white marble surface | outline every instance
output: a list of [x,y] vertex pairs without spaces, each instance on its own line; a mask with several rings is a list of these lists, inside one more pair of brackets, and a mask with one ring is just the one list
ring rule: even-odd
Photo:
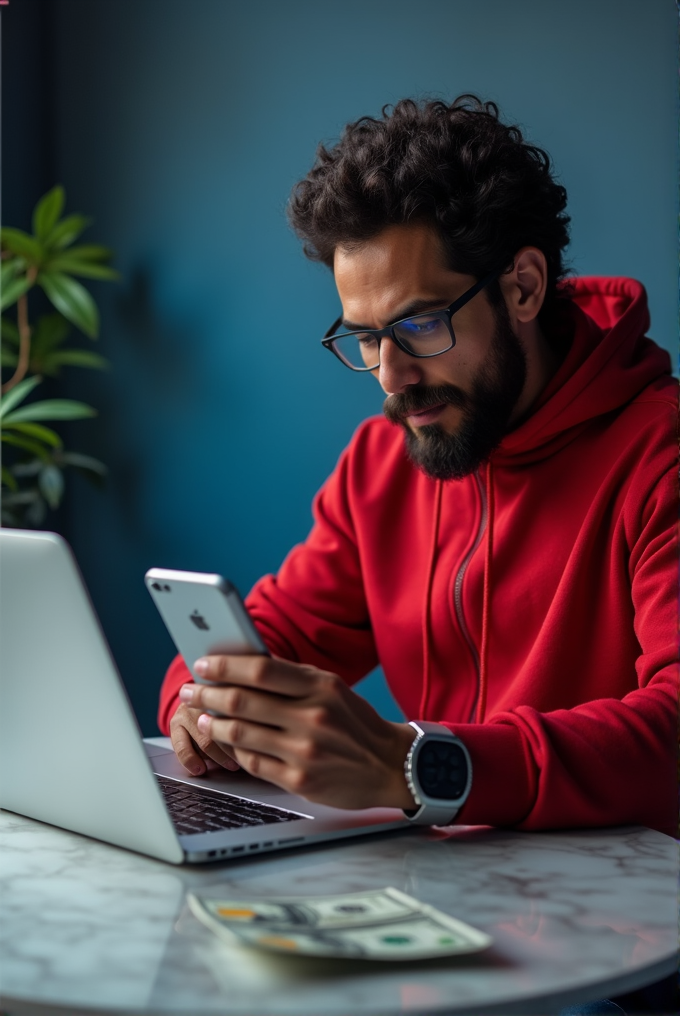
[[[471,827],[448,831],[414,830],[198,868],[174,867],[4,812],[0,816],[0,1005],[5,1012],[23,1012],[29,999],[41,1014],[54,1004],[72,1012],[235,1014],[239,1016],[338,1016],[403,1013],[554,1012],[570,1002],[633,989],[673,971],[677,943],[677,844],[665,835],[642,829],[526,834]],[[391,884],[492,934],[495,943],[489,952],[456,960],[386,965],[271,957],[221,942],[193,918],[184,902],[187,890],[212,890],[228,897],[286,893],[305,894],[362,890]]]

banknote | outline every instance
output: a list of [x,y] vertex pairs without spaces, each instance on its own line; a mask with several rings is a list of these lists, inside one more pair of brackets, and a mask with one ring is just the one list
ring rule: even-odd
[[323,929],[344,926],[355,926],[403,918],[412,914],[414,901],[397,890],[387,889],[323,897],[295,897],[262,899],[254,901],[229,901],[200,897],[201,904],[212,914],[225,923],[273,923],[279,926],[302,927]]
[[189,894],[189,904],[195,916],[221,937],[247,945],[283,953],[316,956],[381,960],[420,959],[476,952],[492,944],[489,936],[454,918],[391,887],[378,890],[322,897],[293,897],[250,900],[226,900]]

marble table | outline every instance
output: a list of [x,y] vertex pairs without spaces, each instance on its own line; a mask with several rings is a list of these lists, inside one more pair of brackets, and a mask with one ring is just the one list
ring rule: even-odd
[[[670,837],[640,828],[532,834],[466,826],[445,831],[412,829],[334,844],[195,868],[171,866],[8,813],[0,813],[0,1008],[3,1014],[94,1013],[251,1016],[330,1016],[444,1013],[555,1013],[566,1004],[632,990],[672,973],[677,963],[677,845]],[[200,890],[247,898],[267,894],[316,894],[372,888],[391,885],[435,905],[493,935],[494,944],[487,952],[454,960],[382,964],[272,956],[218,941],[192,915],[186,905],[186,892]]]

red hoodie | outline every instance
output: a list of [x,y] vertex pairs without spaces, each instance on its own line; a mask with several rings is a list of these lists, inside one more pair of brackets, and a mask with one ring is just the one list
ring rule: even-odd
[[[460,481],[433,481],[408,461],[401,429],[377,417],[362,424],[314,503],[315,524],[306,542],[292,550],[277,575],[262,578],[246,601],[265,642],[275,655],[335,672],[353,685],[380,661],[390,688],[406,717],[444,722],[467,744],[473,763],[473,789],[457,821],[532,829],[638,823],[676,834],[677,650],[677,383],[669,376],[669,355],[644,336],[650,322],[644,288],[632,279],[583,278],[575,281],[575,334],[570,352],[529,419],[506,436],[486,466]],[[181,684],[192,679],[180,657],[169,668],[162,690],[159,723],[166,733]]]

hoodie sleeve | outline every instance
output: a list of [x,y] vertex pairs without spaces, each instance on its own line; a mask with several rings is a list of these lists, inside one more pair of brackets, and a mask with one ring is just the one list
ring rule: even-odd
[[[277,575],[267,575],[257,582],[245,601],[251,616],[271,654],[293,662],[300,662],[335,672],[351,686],[373,669],[378,662],[364,590],[358,550],[348,499],[349,448],[342,456],[335,471],[315,498],[313,509],[314,525],[305,543],[294,547],[283,563]],[[193,680],[181,656],[177,656],[169,667],[161,689],[158,717],[159,728],[167,736],[170,721],[178,705],[178,692],[182,684]]]
[[677,469],[675,465],[645,497],[636,490],[624,508],[624,522],[630,546],[630,572],[636,634],[641,650],[636,666],[639,687],[620,699],[596,699],[574,708],[543,712],[521,706],[496,715],[486,724],[447,724],[467,744],[473,763],[473,789],[457,821],[472,824],[510,825],[527,830],[587,826],[644,824],[674,836],[678,833],[678,612]]

